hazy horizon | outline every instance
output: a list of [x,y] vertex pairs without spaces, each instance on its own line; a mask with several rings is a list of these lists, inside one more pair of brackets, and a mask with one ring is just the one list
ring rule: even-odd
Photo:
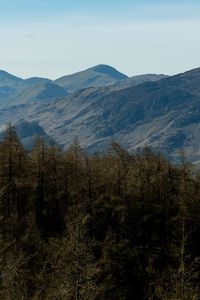
[[[61,78],[63,76],[68,76],[73,75],[75,74],[97,66],[97,65],[93,66],[90,66],[83,69],[78,70],[73,73],[69,73],[61,74],[60,76],[52,78],[49,76],[41,76],[37,74],[33,74],[33,76],[21,76],[15,73],[13,73],[8,70],[0,69],[0,71],[6,72],[12,75],[20,78],[25,80],[28,79],[35,77],[36,78],[44,78],[52,80],[55,80]],[[115,66],[107,65],[108,66],[112,67],[121,73],[128,76],[129,77],[152,74],[163,75],[167,75],[171,76],[186,72],[191,70],[193,69],[189,69],[181,71],[182,72],[172,74],[160,73],[151,72],[141,73],[129,75],[122,71],[122,70],[115,68]],[[100,65],[104,65],[106,64],[98,64]],[[194,69],[196,69],[195,67]]]
[[177,74],[195,68],[199,66],[199,58],[200,42],[198,38],[200,31],[200,2],[193,0],[189,1],[170,0],[166,4],[156,0],[151,1],[143,0],[134,2],[129,0],[119,1],[103,1],[96,3],[90,0],[80,0],[78,4],[71,0],[67,1],[61,0],[56,1],[50,0],[17,0],[0,0],[0,41],[1,45],[0,68],[19,77],[28,78],[33,76],[46,77],[53,79],[83,70],[99,64],[105,64],[110,65],[127,75],[131,76],[148,73]]

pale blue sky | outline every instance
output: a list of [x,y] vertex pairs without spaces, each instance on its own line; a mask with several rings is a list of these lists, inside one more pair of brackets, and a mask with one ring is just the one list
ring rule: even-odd
[[172,1],[140,0],[103,0],[99,1],[91,0],[0,0],[0,68],[23,77],[29,77],[35,75],[56,78],[65,74],[69,74],[101,63],[112,65],[130,76],[145,73],[162,73],[173,74],[200,66],[200,1],[194,0],[185,1],[176,0]]

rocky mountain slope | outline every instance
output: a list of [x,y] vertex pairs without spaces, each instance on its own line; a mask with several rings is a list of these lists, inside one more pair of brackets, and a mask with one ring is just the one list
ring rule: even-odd
[[166,78],[169,76],[162,74],[144,74],[146,75],[141,75],[135,76],[119,81],[115,84],[118,88],[122,87],[123,88],[136,86],[143,83],[151,81],[152,82],[160,80],[164,78]]
[[[102,86],[95,86],[94,79],[92,86],[87,88],[88,78],[94,76],[93,72],[99,71],[99,66],[85,71],[85,83],[83,71],[81,72],[82,84],[78,84],[79,75],[75,74],[72,81],[67,78],[68,90],[67,85],[61,84],[60,78],[54,82],[47,80],[37,79],[27,88],[27,81],[14,83],[19,92],[13,92],[9,105],[5,98],[0,106],[0,126],[9,121],[17,122],[19,119],[29,123],[36,122],[48,137],[52,137],[60,146],[67,147],[77,136],[84,148],[90,152],[101,152],[113,141],[117,141],[130,150],[135,150],[141,147],[150,146],[159,150],[173,159],[177,160],[180,150],[184,149],[189,160],[197,163],[200,159],[200,68],[170,77],[153,74],[129,78],[113,69],[107,66],[106,71],[110,70],[111,77],[115,76],[115,80],[109,82],[98,79],[95,83],[101,82]],[[43,92],[41,88],[45,86],[47,90]],[[105,66],[100,66],[101,73]],[[5,87],[2,82],[0,86]]]
[[112,67],[105,65],[100,65],[93,67],[83,71],[70,75],[64,76],[56,80],[55,79],[55,83],[64,88],[68,91],[71,92],[91,87],[99,87],[111,85],[117,82],[128,78],[127,76],[121,73]]

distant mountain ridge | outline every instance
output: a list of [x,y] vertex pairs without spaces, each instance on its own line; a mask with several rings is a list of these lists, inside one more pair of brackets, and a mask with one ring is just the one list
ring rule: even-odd
[[0,70],[0,103],[1,107],[6,107],[15,105],[24,104],[32,100],[53,99],[63,97],[70,93],[76,92],[76,91],[93,87],[102,87],[115,85],[115,88],[124,88],[130,86],[136,85],[143,82],[159,80],[161,75],[143,75],[130,78],[109,65],[98,65],[74,74],[64,76],[53,81],[47,78],[35,77],[23,79],[13,75],[5,71]]
[[7,82],[11,81],[16,82],[20,82],[24,80],[7,72],[3,70],[0,70],[0,80],[1,80],[0,84],[1,86],[3,82],[3,85],[5,81],[9,81]]
[[[8,74],[4,77],[0,71],[0,127],[9,121],[17,122],[19,120],[24,120],[25,127],[34,122],[42,129],[47,137],[52,137],[60,146],[67,147],[78,136],[82,146],[91,153],[104,151],[110,142],[114,140],[122,144],[126,149],[135,150],[141,147],[150,146],[161,151],[176,161],[182,148],[189,160],[194,163],[200,161],[200,68],[192,70],[173,76],[158,74],[146,74],[132,77],[128,77],[110,66],[100,65],[77,73],[62,77],[54,81],[48,79],[36,78],[25,80],[16,79]],[[5,85],[6,79],[9,84]],[[6,97],[6,86],[8,89]]]
[[99,65],[94,67],[93,67],[83,71],[70,75],[64,76],[56,80],[55,79],[55,83],[62,87],[66,89],[67,91],[72,92],[76,91],[78,86],[79,90],[91,87],[99,87],[111,85],[117,82],[125,79],[128,78],[127,76],[118,71],[114,68],[106,65]]
[[[20,119],[12,124],[14,127],[20,139],[21,141],[22,139],[24,146],[27,148],[25,149],[31,150],[33,147],[34,140],[37,138],[41,138],[42,139],[48,144],[52,143],[54,142],[53,139],[48,136],[43,129],[36,121],[28,122],[22,119]],[[2,127],[0,131],[0,138],[2,138],[4,134],[6,126],[6,125]]]
[[164,78],[170,77],[169,76],[162,74],[146,74],[144,75],[139,75],[128,78],[127,78],[116,83],[116,86],[122,86],[122,88],[136,86],[142,84],[146,82],[152,82],[160,80]]

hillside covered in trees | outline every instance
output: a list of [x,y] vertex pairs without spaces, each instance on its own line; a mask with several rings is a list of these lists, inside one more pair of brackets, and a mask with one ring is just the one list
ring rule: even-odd
[[132,154],[127,152],[117,144],[112,144],[106,154],[89,156],[80,147],[78,141],[74,141],[66,152],[54,145],[48,146],[40,139],[35,140],[33,150],[28,153],[22,146],[12,126],[8,126],[4,137],[0,143],[0,299],[11,300],[31,299],[52,300],[60,299],[73,300],[130,300],[134,299],[167,300],[199,299],[200,251],[200,178],[185,161],[184,156],[179,166],[173,165],[161,156],[148,149]]

